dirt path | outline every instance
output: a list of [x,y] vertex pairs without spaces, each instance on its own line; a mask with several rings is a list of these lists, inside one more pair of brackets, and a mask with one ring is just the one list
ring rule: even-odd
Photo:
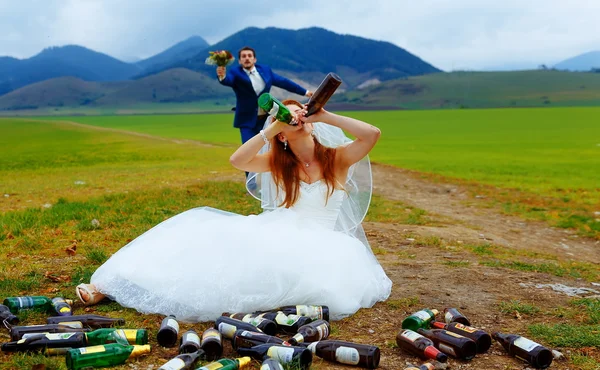
[[542,222],[533,222],[502,214],[497,209],[485,208],[484,200],[477,199],[468,195],[466,190],[457,185],[433,183],[416,178],[405,170],[385,165],[373,165],[374,192],[390,199],[398,200],[431,213],[447,218],[449,226],[441,228],[426,228],[430,234],[448,239],[467,240],[481,244],[487,241],[492,244],[556,255],[564,259],[596,263],[600,263],[600,241],[580,237],[572,230],[553,228]]

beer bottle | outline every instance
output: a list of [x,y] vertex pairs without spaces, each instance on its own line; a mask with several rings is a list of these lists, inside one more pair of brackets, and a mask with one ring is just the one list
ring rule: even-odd
[[446,308],[444,311],[444,318],[446,323],[450,323],[455,322],[462,324],[466,326],[470,326],[471,325],[469,319],[461,313],[455,308]]
[[477,348],[477,353],[484,353],[488,351],[492,344],[491,337],[488,333],[480,329],[479,329],[454,322],[454,323],[445,324],[440,322],[433,322],[432,325],[434,328],[447,330],[471,339],[475,341]]
[[81,332],[72,332],[70,333],[45,333],[25,334],[20,340],[11,342],[3,343],[1,346],[2,351],[9,352],[31,352],[40,351],[46,348],[54,348],[67,347],[74,348],[85,347],[86,344],[85,333]]
[[0,305],[0,322],[7,323],[10,325],[17,325],[20,321],[18,317],[14,315],[6,305]]
[[433,341],[409,329],[403,329],[396,335],[396,342],[398,346],[406,351],[423,359],[433,359],[443,363],[447,362],[447,355],[439,351],[434,345]]
[[296,334],[299,327],[303,326],[311,322],[312,320],[311,318],[302,316],[294,315],[285,315],[283,312],[279,311],[277,312],[270,312],[259,314],[258,317],[265,318],[274,321],[277,325],[278,331],[287,334]]
[[426,309],[422,310],[412,314],[403,320],[402,325],[402,329],[409,329],[415,331],[421,328],[425,329],[429,328],[430,324],[434,319],[439,312],[433,308],[432,310]]
[[272,358],[266,358],[262,363],[260,370],[284,370],[282,365],[276,360]]
[[442,329],[434,329],[428,330],[419,328],[418,333],[433,341],[437,348],[441,351],[456,358],[466,360],[470,360],[475,357],[477,351],[476,348],[476,344],[473,340],[452,332]]
[[[36,309],[50,312],[54,310],[52,299],[44,296],[23,296],[19,297],[9,297],[4,299],[3,304],[8,307],[13,314],[17,314],[20,310],[29,309]],[[72,300],[64,300],[68,305],[72,305]]]
[[47,324],[58,324],[62,322],[73,321],[78,321],[82,323],[84,327],[88,327],[93,329],[124,325],[126,321],[122,318],[114,318],[106,317],[98,315],[90,314],[84,315],[75,315],[67,317],[63,316],[59,316],[51,317],[47,318]]
[[62,347],[58,348],[45,348],[42,353],[46,356],[66,356],[67,352],[73,348],[70,347]]
[[221,359],[198,368],[195,370],[236,370],[248,368],[251,363],[252,358],[248,357],[243,357],[235,359]]
[[502,345],[509,354],[518,358],[528,363],[537,368],[546,368],[553,362],[553,356],[551,351],[547,348],[522,336],[510,334],[503,334],[499,332],[495,332],[491,336]]
[[331,97],[342,82],[341,78],[335,73],[328,73],[327,75],[318,87],[312,96],[307,104],[307,112],[306,117],[307,117],[317,112],[324,107],[327,102]]
[[435,366],[433,364],[429,363],[425,363],[417,367],[416,365],[409,364],[409,366],[403,369],[406,370],[434,370],[435,368]]
[[264,333],[260,333],[252,332],[244,330],[236,330],[233,337],[232,342],[233,348],[236,349],[241,347],[246,348],[250,348],[262,344],[267,344],[265,343],[280,345],[289,346],[289,343],[275,336],[271,336]]
[[126,329],[104,328],[98,329],[91,332],[85,333],[86,342],[86,346],[90,346],[113,343],[119,343],[125,345],[141,345],[148,344],[148,333],[146,329]]
[[290,339],[287,342],[293,346],[306,342],[313,342],[325,339],[329,336],[330,330],[330,323],[324,320],[320,319],[300,327],[299,326],[297,333]]
[[351,365],[355,365],[371,369],[377,368],[380,360],[380,349],[376,346],[355,343],[337,340],[324,340],[308,344],[307,348],[315,355],[326,360],[343,364]]
[[83,328],[81,322],[65,322],[58,324],[39,325],[23,326],[15,326],[11,328],[10,333],[11,341],[17,341],[22,338],[24,334],[41,333],[51,333],[74,332],[86,332],[91,330],[87,328]]
[[161,346],[166,347],[172,347],[176,344],[178,337],[179,329],[179,325],[175,318],[172,314],[163,319],[161,323],[160,328],[157,334],[157,341]]
[[321,319],[329,321],[329,310],[328,306],[310,305],[297,305],[293,306],[283,306],[274,310],[254,312],[257,314],[269,312],[275,312],[280,311],[287,315],[292,315],[305,316],[310,318],[314,320]]
[[51,302],[52,306],[55,312],[60,316],[72,316],[72,307],[71,309],[72,301],[70,300],[65,300],[64,298],[60,297],[56,297],[51,300]]
[[222,336],[220,332],[213,328],[209,328],[203,332],[200,346],[205,353],[205,356],[208,361],[213,361],[221,357],[223,350],[222,340]]
[[295,125],[296,124],[290,111],[284,104],[274,97],[269,93],[262,93],[258,99],[258,106],[265,111],[271,116],[274,116],[276,120],[284,123],[291,124]]
[[158,370],[187,370],[192,369],[196,361],[203,355],[203,351],[201,349],[195,352],[189,353],[180,354],[166,363],[161,366]]
[[237,352],[243,356],[248,356],[258,360],[263,360],[268,357],[278,360],[281,364],[296,363],[303,370],[309,369],[312,362],[312,354],[309,349],[302,347],[284,346],[273,344],[261,344],[250,348],[238,347]]
[[200,338],[196,332],[192,328],[182,334],[182,336],[180,340],[179,353],[182,354],[188,353],[192,353],[196,352],[201,349],[201,345]]
[[230,340],[232,340],[236,330],[244,329],[244,330],[263,333],[260,329],[248,323],[232,318],[225,316],[220,316],[215,322],[214,326],[222,335],[224,337]]
[[69,350],[66,355],[66,365],[69,370],[77,370],[90,367],[105,367],[119,365],[124,363],[129,359],[150,353],[151,348],[150,345],[122,345],[118,343],[87,347],[77,348]]
[[277,325],[274,321],[259,317],[253,314],[237,313],[222,313],[222,316],[225,316],[237,319],[248,323],[258,328],[263,332],[269,335],[275,335],[277,331]]

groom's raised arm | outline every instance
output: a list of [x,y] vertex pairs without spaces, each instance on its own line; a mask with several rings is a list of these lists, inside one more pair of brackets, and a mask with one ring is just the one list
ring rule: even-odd
[[226,67],[217,67],[217,71],[216,69],[218,79],[221,84],[227,86],[232,87],[234,82],[234,78],[230,72],[227,72]]
[[308,96],[312,95],[309,90],[307,90],[291,80],[279,75],[272,71],[271,70],[272,80],[272,85],[303,96]]

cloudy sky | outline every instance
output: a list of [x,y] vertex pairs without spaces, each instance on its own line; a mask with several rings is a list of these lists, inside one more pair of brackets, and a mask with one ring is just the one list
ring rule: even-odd
[[536,67],[541,64],[551,65],[581,53],[600,49],[600,0],[344,0],[263,1],[211,0],[0,0],[0,55],[27,58],[50,46],[77,44],[127,60],[148,57],[192,35],[202,36],[210,43],[215,43],[248,26],[296,29],[317,26],[341,33],[392,42],[444,70],[467,69],[483,69]]

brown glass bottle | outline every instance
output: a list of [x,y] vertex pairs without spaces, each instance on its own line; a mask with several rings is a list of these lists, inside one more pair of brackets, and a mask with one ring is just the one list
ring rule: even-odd
[[17,325],[20,321],[18,317],[11,312],[8,306],[0,304],[0,325],[2,325],[2,323],[7,323],[10,325]]
[[85,333],[81,332],[73,332],[71,333],[47,333],[29,334],[24,338],[17,341],[9,342],[2,344],[1,349],[6,352],[32,352],[41,351],[45,348],[61,348],[65,347],[74,348],[86,347],[86,340]]
[[274,358],[282,364],[295,363],[303,370],[309,369],[312,362],[312,354],[310,350],[303,347],[283,346],[272,344],[261,344],[250,348],[238,347],[237,352],[243,356],[248,356],[258,360],[263,360],[267,358]]
[[22,338],[24,334],[43,333],[54,333],[77,332],[87,332],[91,330],[88,328],[83,328],[81,322],[65,322],[58,324],[39,325],[23,326],[15,326],[11,328],[10,333],[11,341],[17,341]]
[[317,112],[324,107],[327,102],[341,84],[342,82],[341,78],[337,74],[333,73],[329,73],[324,79],[318,87],[312,96],[307,104],[307,112],[305,116],[307,117]]
[[330,330],[330,323],[324,320],[320,319],[303,326],[299,327],[297,333],[291,338],[287,342],[294,346],[300,343],[309,342],[313,342],[325,339],[329,336]]
[[209,361],[213,361],[220,358],[222,354],[223,350],[222,337],[221,333],[216,329],[212,328],[208,328],[203,332],[200,346],[205,353],[205,358]]
[[224,338],[232,340],[234,335],[236,331],[241,329],[249,331],[257,332],[262,333],[260,329],[248,323],[232,318],[225,316],[221,316],[215,321],[214,328],[218,330]]
[[158,370],[187,370],[192,369],[197,360],[203,355],[203,351],[200,350],[195,352],[181,354],[170,360],[166,363],[161,366]]
[[58,324],[62,322],[69,322],[78,321],[82,323],[84,327],[88,327],[94,329],[101,328],[105,328],[115,326],[120,326],[125,324],[125,320],[122,318],[114,318],[106,317],[98,315],[89,314],[87,315],[59,316],[51,317],[47,318],[47,324]]
[[280,311],[277,312],[270,312],[259,314],[258,317],[265,318],[275,322],[277,324],[278,332],[288,334],[296,334],[299,327],[303,326],[311,322],[313,320],[309,317],[294,315],[287,315]]
[[355,365],[371,369],[377,368],[380,360],[380,349],[376,346],[355,343],[337,340],[324,340],[308,344],[307,348],[315,355],[326,360],[349,365]]
[[174,315],[169,315],[162,320],[159,330],[157,333],[157,341],[161,346],[169,348],[175,346],[178,338],[179,330],[179,325]]
[[461,313],[455,308],[446,308],[444,311],[444,319],[446,323],[450,323],[455,322],[460,323],[467,326],[470,326],[471,324],[467,317],[465,316]]
[[442,329],[418,329],[418,333],[433,341],[435,346],[441,351],[456,358],[466,360],[470,360],[476,356],[476,344],[473,340],[452,332]]
[[445,324],[441,322],[433,322],[432,325],[434,328],[447,330],[471,339],[475,341],[477,348],[477,353],[484,353],[488,351],[491,346],[492,342],[491,337],[488,333],[480,329],[479,329],[454,322],[454,323]]
[[257,327],[263,332],[269,335],[275,335],[277,331],[277,325],[274,321],[261,317],[255,314],[237,313],[222,313],[222,317],[223,316],[231,317],[245,322]]
[[397,345],[402,349],[423,359],[433,359],[443,363],[447,362],[447,355],[439,351],[434,345],[433,341],[425,337],[420,334],[409,329],[403,329],[397,334],[396,339]]
[[182,336],[180,340],[179,353],[182,354],[188,353],[192,353],[196,352],[201,349],[201,343],[200,338],[196,332],[192,328],[182,334]]
[[329,310],[328,306],[310,305],[297,305],[293,306],[282,306],[277,309],[268,311],[255,312],[258,313],[275,312],[280,311],[287,315],[295,315],[309,317],[314,320],[321,319],[329,321]]
[[518,335],[508,334],[503,334],[495,331],[491,336],[502,345],[509,354],[518,358],[528,363],[537,368],[547,368],[552,363],[553,357],[552,352],[548,349],[540,344]]
[[279,345],[290,346],[290,344],[279,337],[267,335],[268,334],[248,331],[243,329],[241,330],[236,330],[232,339],[232,345],[234,349],[241,347],[250,348],[257,345],[264,344],[275,344]]

